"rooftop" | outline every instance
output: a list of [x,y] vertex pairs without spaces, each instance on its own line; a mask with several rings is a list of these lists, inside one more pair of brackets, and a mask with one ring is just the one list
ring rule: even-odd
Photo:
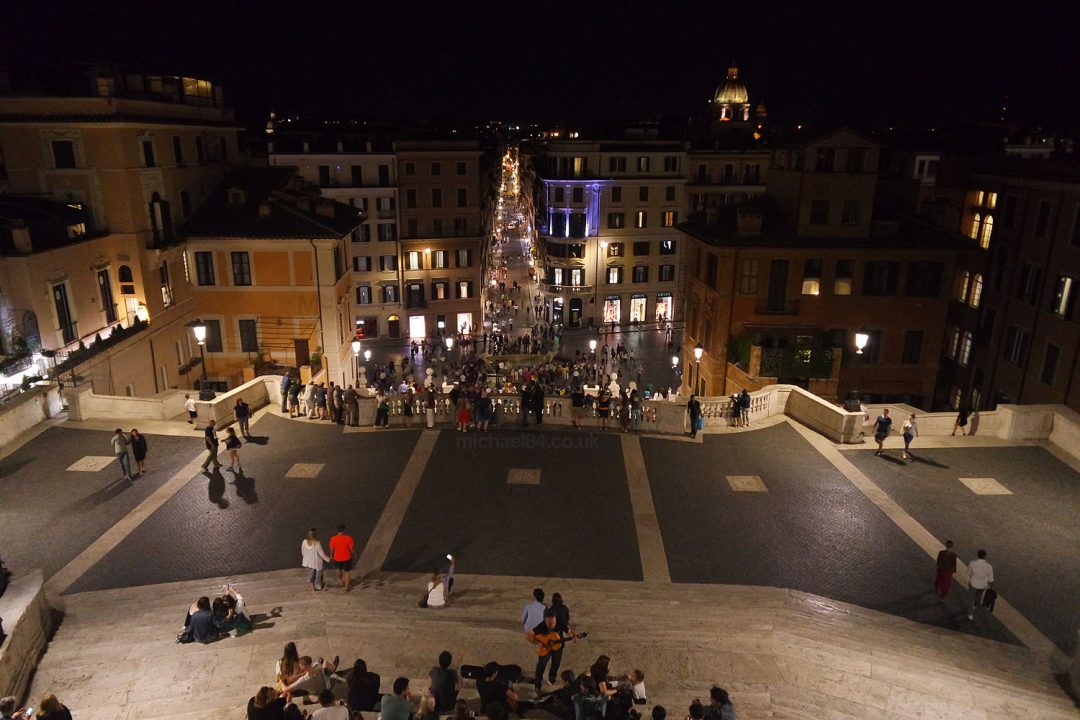
[[[0,255],[20,255],[56,249],[77,243],[87,237],[88,213],[83,209],[75,206],[45,198],[16,195],[0,194]],[[28,231],[31,250],[20,249],[15,236],[21,231]]]

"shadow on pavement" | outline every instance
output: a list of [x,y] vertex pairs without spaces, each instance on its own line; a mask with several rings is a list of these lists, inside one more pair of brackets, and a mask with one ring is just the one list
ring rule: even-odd
[[263,446],[267,445],[269,441],[269,436],[249,436],[244,440],[248,443]]
[[209,474],[208,495],[210,502],[215,504],[222,509],[229,507],[229,502],[224,497],[226,482],[219,468],[215,468],[212,472],[204,470],[204,474]]
[[932,459],[908,453],[913,462],[924,464],[939,468],[947,469],[949,466]]
[[244,474],[242,469],[234,472],[234,478],[232,482],[235,488],[237,496],[244,500],[247,504],[256,504],[259,500],[255,487],[255,479]]
[[91,494],[72,503],[58,512],[57,517],[63,517],[71,513],[78,513],[90,511],[118,496],[133,486],[133,481],[128,479],[120,478]]

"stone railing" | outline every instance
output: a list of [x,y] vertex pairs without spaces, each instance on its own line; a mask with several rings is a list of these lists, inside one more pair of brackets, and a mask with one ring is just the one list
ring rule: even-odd
[[96,394],[93,390],[91,384],[87,383],[64,390],[68,406],[69,419],[77,421],[99,419],[134,420],[166,420],[178,417],[184,412],[185,393],[197,396],[197,391],[170,390],[148,397],[134,397]]
[[10,444],[18,435],[29,430],[39,423],[55,416],[63,410],[63,401],[61,392],[55,384],[36,386],[25,392],[21,393],[0,407],[0,452]]
[[38,661],[44,652],[48,638],[52,630],[52,612],[46,601],[41,570],[34,570],[28,574],[13,578],[0,600],[0,616],[4,621],[4,629],[7,635],[0,647],[0,696],[24,697],[29,687],[31,677]]

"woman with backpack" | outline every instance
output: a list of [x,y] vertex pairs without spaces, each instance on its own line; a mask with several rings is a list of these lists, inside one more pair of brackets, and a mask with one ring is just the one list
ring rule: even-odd
[[242,444],[241,440],[237,436],[233,427],[228,427],[226,433],[225,446],[228,452],[228,456],[230,461],[229,470],[242,472],[242,466],[238,451]]

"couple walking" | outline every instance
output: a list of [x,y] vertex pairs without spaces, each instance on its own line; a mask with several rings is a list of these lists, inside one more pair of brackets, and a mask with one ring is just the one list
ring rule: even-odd
[[331,557],[326,554],[314,528],[309,529],[306,539],[301,542],[302,566],[308,570],[308,583],[313,592],[324,589],[323,572],[326,563],[330,563],[337,569],[341,585],[347,593],[351,588],[351,573],[356,557],[356,544],[353,538],[345,532],[345,524],[339,524],[335,535],[328,542],[331,552]]
[[129,451],[134,455],[138,472],[135,475],[141,475],[145,470],[145,460],[148,449],[148,444],[145,436],[141,435],[137,429],[132,428],[130,436],[126,434],[118,427],[111,439],[113,451],[120,465],[123,474],[121,479],[126,480],[133,479],[130,462]]

